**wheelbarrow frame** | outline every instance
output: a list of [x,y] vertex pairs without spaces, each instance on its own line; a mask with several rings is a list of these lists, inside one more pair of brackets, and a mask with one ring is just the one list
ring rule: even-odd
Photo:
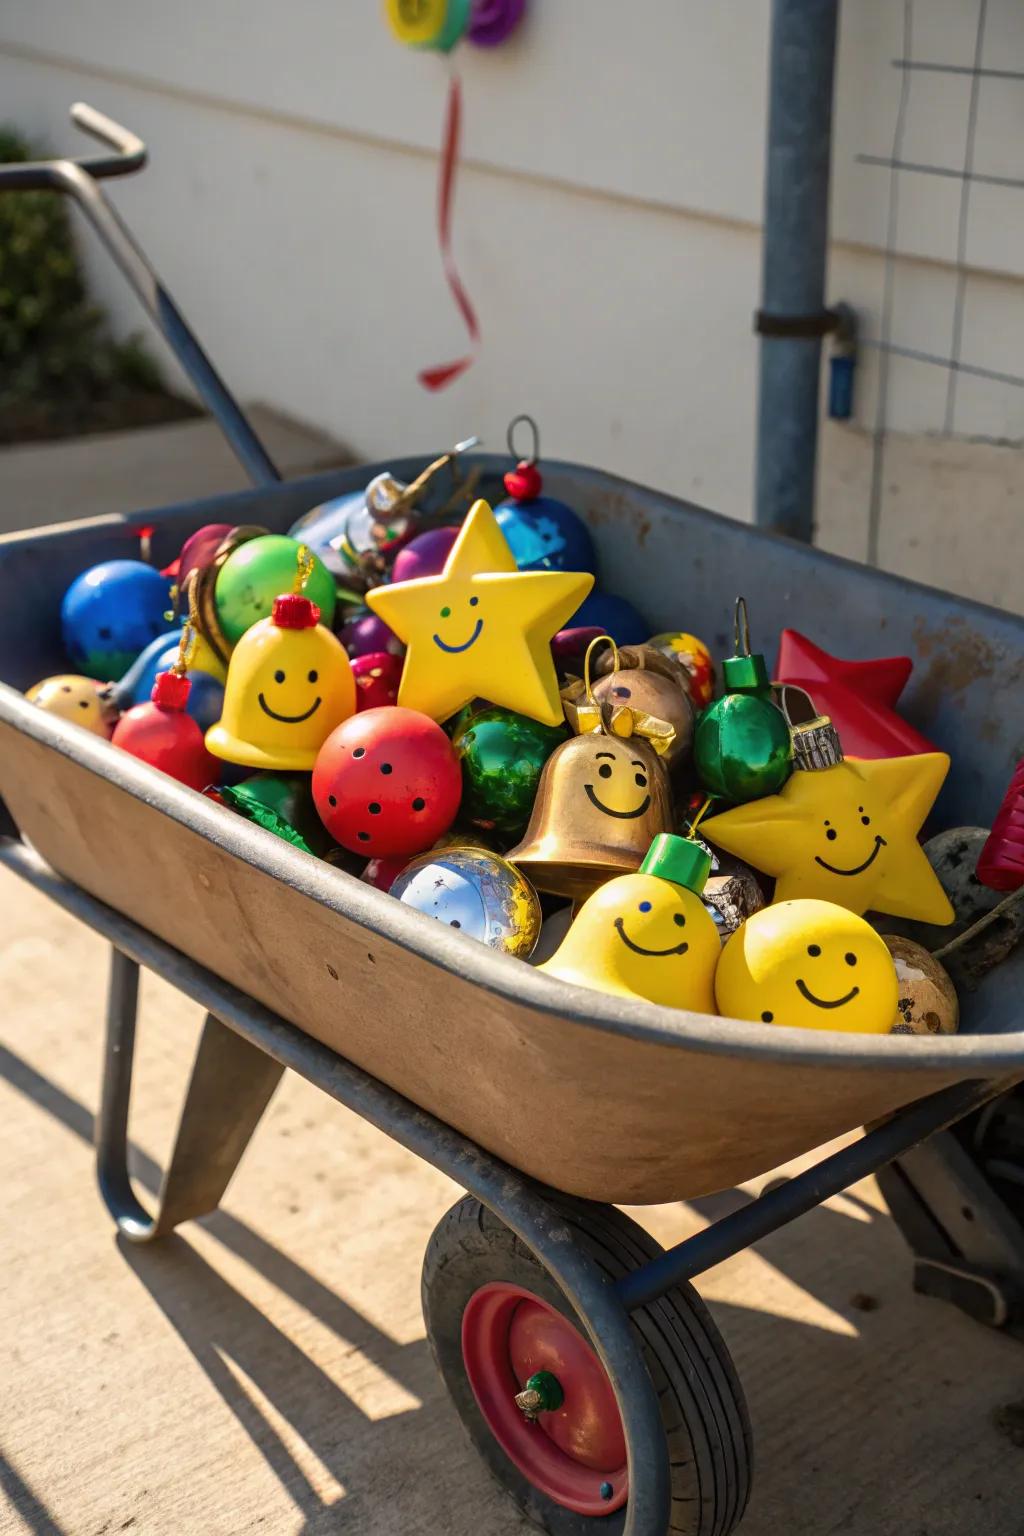
[[[557,1192],[525,1176],[139,926],[53,872],[37,854],[12,838],[0,841],[0,863],[109,941],[111,948],[101,1100],[96,1126],[96,1167],[101,1196],[125,1240],[146,1244],[217,1208],[286,1067],[455,1181],[487,1207],[525,1243],[577,1312],[611,1383],[623,1422],[629,1460],[630,1490],[624,1536],[664,1536],[671,1508],[668,1455],[656,1394],[628,1315],[734,1255],[896,1159],[1005,1091],[1012,1082],[967,1081],[925,1096],[853,1142],[632,1272],[612,1288],[566,1231]],[[179,1123],[154,1214],[147,1211],[132,1189],[127,1133],[135,1044],[139,972],[143,965],[207,1010]]]
[[[669,1455],[657,1395],[629,1317],[862,1178],[879,1170],[1000,1095],[1022,1077],[1018,1061],[992,1041],[976,1055],[984,1079],[970,1079],[970,1058],[960,1062],[966,1078],[899,1109],[864,1136],[611,1284],[565,1226],[558,1192],[521,1172],[56,871],[16,836],[0,836],[0,863],[108,940],[112,947],[101,1102],[96,1128],[97,1174],[103,1199],[125,1240],[144,1244],[216,1209],[285,1069],[290,1068],[445,1174],[487,1207],[523,1242],[575,1310],[607,1374],[621,1415],[629,1463],[629,1495],[622,1536],[664,1536],[672,1511]],[[252,480],[267,487],[277,481],[276,469],[135,242],[103,195],[96,179],[140,170],[147,155],[141,139],[87,107],[75,106],[73,120],[116,151],[112,156],[80,162],[65,160],[0,168],[0,189],[51,187],[78,200],[218,420]],[[127,1129],[131,1094],[140,965],[147,967],[207,1010],[172,1151],[154,1214],[134,1194],[129,1166]],[[1004,1322],[1012,1301],[994,1284],[991,1322]]]

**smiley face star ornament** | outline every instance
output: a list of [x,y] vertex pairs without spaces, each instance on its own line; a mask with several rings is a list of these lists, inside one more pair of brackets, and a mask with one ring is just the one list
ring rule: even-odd
[[549,644],[591,589],[594,578],[588,573],[546,571],[520,572],[488,504],[478,499],[469,512],[441,574],[377,588],[367,594],[366,603],[408,646],[397,703],[444,722],[477,695],[553,727],[562,721],[562,706]]
[[896,971],[886,943],[864,919],[830,902],[799,898],[774,904],[752,915],[725,945],[714,977],[718,1010],[727,1017],[767,1023],[846,1032],[889,1033],[898,1001]]
[[702,823],[702,833],[709,841],[776,878],[775,903],[808,897],[829,901],[859,915],[868,910],[939,924],[952,923],[954,911],[916,837],[938,794],[951,762],[942,752],[873,760],[844,759],[836,729],[822,716],[793,730],[794,772],[779,794],[746,803]]

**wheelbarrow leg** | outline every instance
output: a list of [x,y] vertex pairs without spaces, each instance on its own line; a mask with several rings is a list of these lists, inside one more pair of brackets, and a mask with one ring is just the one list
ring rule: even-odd
[[139,964],[113,948],[108,996],[106,1043],[100,1108],[96,1129],[97,1171],[101,1194],[121,1233],[132,1242],[143,1243],[170,1232],[176,1225],[215,1210],[283,1073],[283,1066],[210,1014],[206,1015],[169,1164],[164,1175],[155,1216],[150,1215],[135,1196],[128,1167],[128,1119],[134,1052],[139,976]]

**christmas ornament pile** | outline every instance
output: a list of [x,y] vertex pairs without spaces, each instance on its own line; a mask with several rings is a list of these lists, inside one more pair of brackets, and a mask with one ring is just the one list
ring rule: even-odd
[[[950,1033],[958,1024],[957,992],[925,936],[958,919],[940,877],[944,864],[918,841],[950,762],[896,712],[909,660],[840,661],[794,630],[783,632],[774,673],[750,646],[745,602],[736,603],[736,651],[717,667],[707,646],[685,630],[655,633],[626,601],[597,588],[595,547],[577,511],[544,494],[535,456],[505,476],[509,498],[493,509],[458,470],[459,444],[410,485],[379,475],[364,492],[313,508],[287,536],[254,527],[206,526],[191,537],[166,572],[132,559],[103,562],[72,582],[61,609],[65,649],[75,672],[47,678],[28,692],[36,705],[97,735],[338,870],[338,878],[358,877],[463,936],[537,965],[547,975],[618,997],[771,1025],[875,1033]],[[1024,791],[1018,770],[976,871],[1000,893],[1024,885]],[[439,514],[423,515],[422,496],[444,470],[453,487]]]

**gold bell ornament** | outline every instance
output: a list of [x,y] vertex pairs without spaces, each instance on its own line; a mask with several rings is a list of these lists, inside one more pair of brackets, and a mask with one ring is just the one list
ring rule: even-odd
[[684,687],[682,670],[651,647],[637,646],[618,648],[613,646],[600,657],[595,670],[600,674],[593,686],[593,696],[599,705],[615,710],[630,709],[646,717],[663,719],[672,726],[674,734],[664,753],[664,762],[670,772],[690,759],[692,748],[695,719],[694,707]]
[[625,705],[599,705],[590,684],[590,656],[595,644],[609,642],[608,637],[597,637],[587,649],[584,682],[571,684],[562,694],[565,716],[577,734],[553,751],[542,771],[530,821],[522,841],[506,857],[524,869],[537,889],[577,899],[585,898],[609,879],[638,869],[655,836],[672,828],[671,792],[663,758],[673,739],[673,727],[666,721]]
[[717,926],[700,898],[712,861],[703,845],[670,833],[656,836],[638,871],[609,881],[587,899],[554,956],[538,968],[549,975],[616,995],[640,998],[657,1004],[714,1014],[714,976],[721,952]]
[[339,640],[319,622],[320,608],[300,591],[313,564],[305,546],[300,546],[295,591],[276,597],[271,616],[257,622],[243,634],[230,657],[222,717],[206,734],[207,750],[223,760],[259,769],[311,772],[320,747],[333,730],[356,711],[356,687],[348,657]]

